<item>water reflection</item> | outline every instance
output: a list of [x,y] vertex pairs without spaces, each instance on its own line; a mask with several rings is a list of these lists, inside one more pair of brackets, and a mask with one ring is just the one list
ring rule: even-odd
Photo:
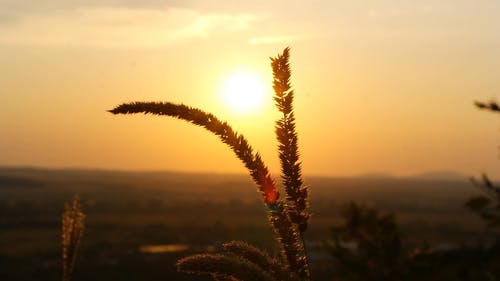
[[139,252],[144,253],[149,253],[153,254],[162,253],[167,253],[180,252],[188,250],[190,246],[186,244],[166,244],[162,245],[146,245],[142,246],[139,248]]

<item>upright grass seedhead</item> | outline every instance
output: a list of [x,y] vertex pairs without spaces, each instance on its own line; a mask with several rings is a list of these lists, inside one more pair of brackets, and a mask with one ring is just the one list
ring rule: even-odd
[[62,216],[62,281],[67,281],[71,280],[71,276],[73,271],[77,252],[82,235],[83,236],[85,216],[82,210],[79,198],[75,196],[71,205],[67,203],[65,205],[65,209]]
[[308,198],[308,188],[304,185],[301,173],[301,163],[299,162],[298,139],[295,127],[295,119],[293,109],[294,92],[291,87],[290,81],[291,75],[289,60],[289,48],[286,48],[283,53],[275,58],[271,58],[271,64],[273,72],[273,88],[275,92],[274,100],[278,109],[283,115],[276,123],[276,127],[275,131],[279,143],[278,147],[281,166],[283,184],[286,192],[286,200],[289,210],[288,210],[291,220],[298,225],[300,232],[304,232],[307,228],[308,221],[310,216]]
[[282,248],[282,257],[287,261],[289,269],[303,280],[310,280],[310,271],[305,247],[304,242],[295,224],[291,220],[285,210],[285,207],[281,205],[280,207],[272,211],[268,214],[268,218],[272,226],[277,239]]
[[282,260],[274,263],[254,249],[240,245],[227,247],[228,254],[204,255],[198,255],[185,258],[178,262],[178,269],[184,272],[200,274],[209,274],[216,280],[238,280],[242,281],[257,280],[310,280],[310,271],[302,235],[307,227],[307,221],[309,217],[308,204],[308,190],[303,185],[297,145],[297,136],[295,130],[295,121],[292,107],[293,93],[290,89],[289,49],[285,48],[283,54],[272,60],[276,104],[283,116],[277,123],[276,132],[279,143],[279,151],[282,167],[282,176],[286,194],[286,201],[280,200],[278,189],[266,166],[258,153],[254,152],[246,139],[241,134],[237,133],[225,122],[221,121],[212,114],[186,105],[167,102],[141,102],[125,103],[109,111],[114,114],[132,114],[139,113],[159,115],[164,115],[184,120],[202,127],[216,135],[224,143],[228,145],[248,170],[259,191],[268,210],[268,218],[281,249]]

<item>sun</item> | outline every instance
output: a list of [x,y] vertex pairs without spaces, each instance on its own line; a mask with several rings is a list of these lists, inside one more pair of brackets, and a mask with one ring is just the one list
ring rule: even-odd
[[264,100],[264,93],[265,93],[263,80],[261,78],[257,73],[249,71],[240,71],[232,74],[226,78],[223,87],[223,97],[226,104],[239,113],[244,113],[253,112],[261,108],[262,108]]

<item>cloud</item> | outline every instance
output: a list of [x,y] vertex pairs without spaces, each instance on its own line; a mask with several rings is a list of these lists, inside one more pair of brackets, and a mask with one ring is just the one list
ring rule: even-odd
[[101,47],[124,47],[128,48],[141,47],[158,47],[193,39],[206,38],[212,35],[234,32],[248,29],[256,22],[261,20],[261,16],[253,14],[201,13],[190,9],[166,8],[162,9],[117,7],[91,7],[40,14],[24,14],[14,21],[7,24],[0,25],[0,44],[19,45],[41,45],[52,46],[67,45]]
[[289,43],[295,41],[299,39],[297,36],[287,35],[280,35],[278,36],[258,37],[254,37],[249,39],[248,42],[249,44],[254,45],[268,44]]
[[141,8],[163,8],[167,6],[172,7],[186,8],[193,4],[191,0],[167,0],[169,1],[161,0],[39,0],[35,1],[13,0],[0,0],[0,5],[3,11],[7,11],[17,15],[25,13],[44,13],[56,10],[72,10],[80,8],[97,7],[118,7]]

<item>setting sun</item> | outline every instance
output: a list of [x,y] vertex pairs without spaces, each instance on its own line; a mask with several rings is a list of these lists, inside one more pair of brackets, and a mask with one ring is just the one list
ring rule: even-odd
[[222,92],[225,103],[234,110],[241,112],[255,111],[262,107],[264,99],[264,85],[262,80],[257,73],[246,71],[241,71],[228,76],[224,83]]
[[500,0],[420,0],[287,1],[33,0],[0,0],[0,214],[0,281],[52,280],[61,281],[209,280],[240,281],[404,281],[500,281],[500,83]]

